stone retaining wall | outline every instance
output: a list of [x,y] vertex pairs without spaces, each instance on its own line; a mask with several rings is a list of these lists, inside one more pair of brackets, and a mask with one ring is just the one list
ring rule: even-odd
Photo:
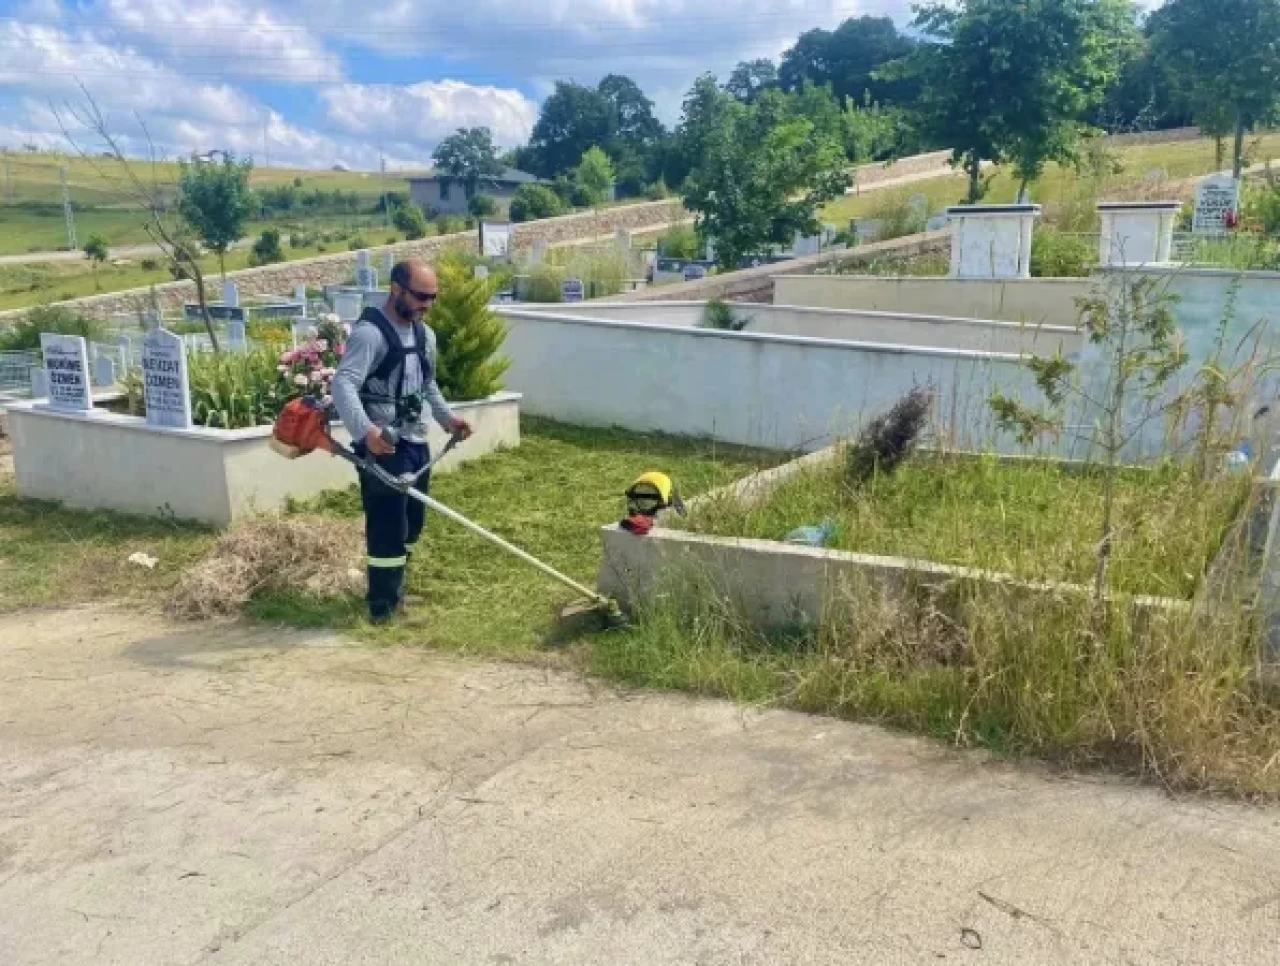
[[[684,222],[690,217],[678,199],[604,209],[515,225],[513,242],[516,250],[527,250],[540,240],[549,246],[610,237],[621,227],[636,233],[663,230],[670,224]],[[347,282],[355,276],[356,252],[346,252],[227,273],[237,284],[241,296],[266,295],[291,295],[296,285],[304,284],[314,288]],[[150,307],[152,288],[147,287],[70,300],[57,303],[79,313],[95,318],[109,318],[113,313],[137,313]],[[390,250],[396,259],[412,256],[432,259],[448,248],[476,251],[478,232],[473,231],[369,248],[374,265],[381,267],[384,252]],[[163,308],[177,308],[196,297],[195,284],[189,281],[161,283],[154,286],[155,296]],[[206,277],[210,301],[220,298],[221,278],[215,273]],[[21,316],[27,308],[0,313],[0,322]]]

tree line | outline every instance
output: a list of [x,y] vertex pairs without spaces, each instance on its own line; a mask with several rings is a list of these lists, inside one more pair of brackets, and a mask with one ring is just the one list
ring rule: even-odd
[[740,63],[723,81],[710,73],[697,78],[684,100],[680,122],[669,130],[656,117],[653,103],[631,78],[611,73],[594,86],[561,80],[543,104],[528,143],[499,158],[485,129],[462,130],[436,152],[437,167],[473,183],[507,165],[536,174],[551,186],[522,189],[516,213],[532,218],[556,213],[559,206],[596,201],[599,192],[586,186],[608,178],[618,197],[663,197],[675,190],[699,216],[725,261],[816,228],[815,212],[849,185],[849,166],[931,150],[952,149],[954,164],[969,174],[968,202],[979,202],[987,189],[982,173],[985,163],[1010,165],[1025,188],[1051,163],[1075,163],[1087,138],[1095,134],[1155,130],[1197,124],[1208,134],[1233,143],[1232,162],[1239,175],[1246,131],[1276,122],[1280,100],[1280,0],[1172,0],[1148,15],[1129,0],[934,0],[916,7],[910,36],[885,17],[851,17],[835,29],[803,32],[777,63],[764,58]]

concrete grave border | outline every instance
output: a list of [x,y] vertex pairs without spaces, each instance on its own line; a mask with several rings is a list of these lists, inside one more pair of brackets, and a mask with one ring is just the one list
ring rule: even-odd
[[[357,478],[348,463],[320,452],[290,461],[270,450],[271,426],[226,430],[195,427],[184,429],[148,426],[144,418],[97,409],[84,413],[53,412],[32,401],[7,404],[8,429],[12,439],[18,495],[23,498],[53,501],[75,509],[105,509],[136,514],[166,516],[224,527],[256,512],[282,509],[289,500],[310,498],[327,489],[345,488]],[[475,434],[445,457],[432,472],[447,472],[459,465],[520,443],[519,393],[501,392],[483,400],[451,403],[452,408],[471,422]],[[433,453],[443,445],[446,434],[432,421],[430,437]],[[334,438],[349,443],[345,428],[334,426]]]
[[[635,610],[663,591],[663,577],[680,566],[691,566],[717,588],[754,627],[768,632],[818,626],[841,602],[841,591],[857,580],[868,580],[894,597],[919,589],[939,591],[958,585],[980,583],[1021,594],[1059,597],[1091,594],[1089,586],[1064,582],[1027,580],[1008,574],[921,560],[810,547],[763,539],[713,536],[670,528],[671,511],[664,511],[649,534],[639,538],[615,524],[601,528],[602,560],[597,582],[598,590],[617,599],[624,608]],[[756,505],[796,474],[817,468],[835,459],[841,447],[837,444],[769,470],[762,471],[687,501],[691,512],[704,502],[731,497]],[[1280,500],[1273,499],[1268,513],[1268,541],[1264,556],[1264,598],[1280,597]],[[1194,600],[1143,595],[1125,597],[1139,626],[1156,616],[1191,609]],[[1269,473],[1255,481],[1273,494],[1280,493],[1280,463],[1279,459]],[[1280,630],[1268,648],[1270,661],[1280,660]],[[992,454],[1005,463],[1046,458]],[[1226,540],[1209,567],[1212,576],[1225,554]],[[1082,461],[1053,459],[1068,466]],[[952,454],[977,457],[976,453]]]

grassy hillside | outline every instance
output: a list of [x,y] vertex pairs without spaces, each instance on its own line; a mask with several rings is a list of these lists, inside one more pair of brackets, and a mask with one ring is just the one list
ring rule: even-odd
[[[60,167],[65,164],[69,194],[74,207],[77,237],[80,244],[92,234],[102,234],[113,247],[148,243],[119,165],[110,159],[88,160],[76,157],[11,153],[0,170],[0,255],[63,249],[67,243],[62,206]],[[337,216],[330,213],[291,212],[287,221],[305,223],[308,228],[367,227],[381,220],[369,212],[384,190],[408,192],[408,183],[403,175],[388,174],[384,181],[377,172],[342,172],[284,168],[255,168],[250,181],[256,189],[295,184],[303,193],[313,190],[355,192],[360,200],[359,212]],[[135,162],[138,175],[161,185],[166,195],[175,196],[179,172],[178,164]],[[251,224],[250,234],[258,234],[266,223]]]
[[[1123,200],[1122,195],[1133,190],[1159,170],[1167,180],[1181,180],[1218,171],[1214,140],[1202,140],[1156,145],[1139,145],[1113,149],[1121,170],[1095,178],[1101,201],[1108,191],[1117,193],[1115,200]],[[958,174],[906,186],[892,193],[895,197],[922,194],[929,200],[931,212],[962,203],[967,193],[967,176]],[[822,214],[825,220],[843,227],[853,218],[876,218],[886,203],[886,193],[871,192],[860,196],[847,196],[827,206]],[[1059,205],[1084,179],[1073,169],[1050,165],[1044,176],[1032,185],[1030,190],[1033,202],[1049,205]],[[1009,203],[1016,200],[1018,185],[1011,170],[1005,168],[997,171],[985,203]],[[1280,159],[1280,132],[1248,138],[1246,144],[1252,164],[1272,158]],[[1225,166],[1230,165],[1229,146]]]

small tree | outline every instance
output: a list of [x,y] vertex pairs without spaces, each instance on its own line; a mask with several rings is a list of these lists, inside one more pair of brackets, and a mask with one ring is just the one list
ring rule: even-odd
[[251,158],[238,162],[230,153],[223,153],[221,164],[195,156],[189,161],[181,161],[178,210],[182,217],[207,247],[218,255],[221,272],[225,279],[225,254],[232,245],[244,236],[244,226],[257,207],[257,200],[248,183],[253,164]]
[[1115,485],[1124,451],[1152,421],[1180,405],[1179,399],[1168,397],[1172,381],[1188,361],[1171,309],[1173,300],[1158,277],[1119,272],[1112,283],[1076,300],[1087,342],[1098,347],[1107,364],[1100,384],[1083,384],[1076,365],[1060,355],[1050,358],[1032,356],[1028,364],[1049,408],[1032,408],[997,391],[989,401],[1000,427],[1013,433],[1024,446],[1045,434],[1058,435],[1063,431],[1068,412],[1075,412],[1072,422],[1094,427],[1083,436],[1092,453],[1100,451],[1104,478],[1103,515],[1097,547],[1094,586],[1095,604],[1103,602],[1115,536]]
[[266,228],[261,234],[258,240],[254,243],[250,258],[251,264],[258,266],[286,261],[280,242],[280,231],[275,228]]
[[499,281],[495,278],[477,279],[470,262],[456,255],[447,255],[436,265],[440,294],[431,314],[431,326],[438,339],[438,382],[446,398],[465,401],[486,398],[501,389],[501,378],[509,366],[509,360],[495,356],[507,336],[506,328],[501,319],[489,306]]
[[85,256],[91,261],[95,284],[95,289],[100,290],[100,285],[98,273],[100,266],[109,259],[109,247],[105,238],[99,234],[94,234],[89,238],[84,247]]
[[573,182],[580,189],[587,204],[594,207],[605,202],[615,179],[613,167],[608,155],[598,147],[592,147],[584,153],[578,166],[573,173]]
[[165,255],[171,274],[176,278],[191,278],[194,283],[203,321],[213,352],[219,353],[220,345],[207,302],[207,295],[203,272],[198,256],[198,247],[179,226],[170,221],[170,205],[165,185],[161,184],[156,174],[159,159],[145,125],[139,122],[150,150],[151,181],[144,180],[121,148],[118,138],[111,133],[104,116],[89,92],[81,85],[85,105],[79,108],[68,105],[67,110],[73,119],[100,140],[105,149],[96,154],[87,153],[68,131],[61,113],[55,107],[54,114],[63,135],[81,158],[88,162],[105,180],[118,180],[104,170],[99,159],[104,158],[114,164],[122,174],[124,190],[145,217],[144,230]]

